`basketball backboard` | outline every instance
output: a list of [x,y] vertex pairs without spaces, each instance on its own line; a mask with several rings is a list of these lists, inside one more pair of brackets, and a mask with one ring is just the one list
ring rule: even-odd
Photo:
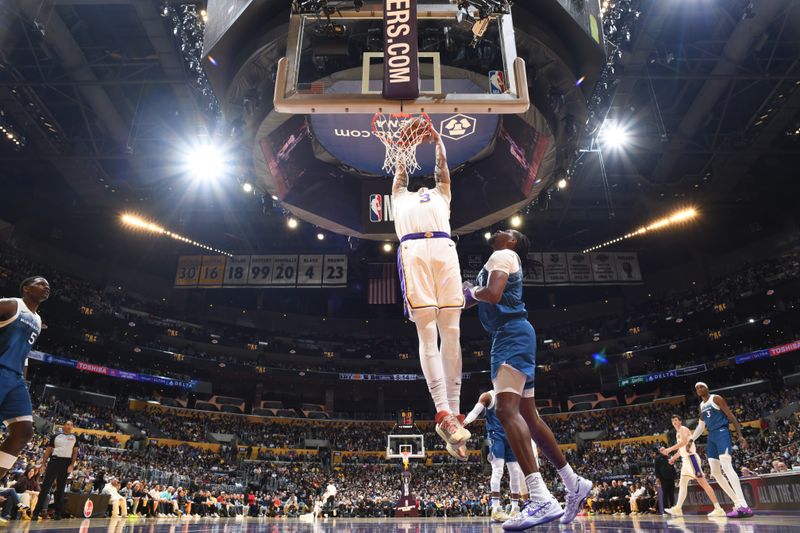
[[413,434],[389,434],[387,438],[386,459],[402,459],[404,455],[403,452],[408,453],[408,458],[416,458],[425,459],[424,435],[415,433]]
[[[326,13],[295,13],[291,15],[286,56],[278,62],[274,100],[275,110],[295,114],[368,113],[513,113],[526,112],[530,104],[524,61],[517,57],[511,15],[499,15],[485,20],[485,31],[480,39],[475,38],[472,22],[458,22],[459,6],[451,4],[426,4],[418,6],[416,22],[417,32],[419,97],[402,100],[384,98],[384,47],[393,40],[384,35],[383,2],[366,2],[360,10],[344,9]],[[401,68],[386,74],[400,78],[410,75],[408,70]]]

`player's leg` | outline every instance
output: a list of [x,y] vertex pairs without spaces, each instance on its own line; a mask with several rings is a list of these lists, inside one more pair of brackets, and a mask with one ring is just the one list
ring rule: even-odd
[[32,409],[29,392],[22,377],[15,375],[9,378],[3,372],[1,385],[7,391],[0,401],[0,416],[9,431],[5,440],[0,445],[0,479],[4,476],[8,470],[13,467],[19,455],[33,436],[34,432],[32,422]]
[[502,447],[502,443],[493,440],[490,464],[492,469],[490,481],[491,500],[490,501],[490,511],[492,520],[502,522],[508,519],[508,516],[503,513],[501,507],[501,482],[505,463],[501,453],[499,456],[495,455],[495,451]]
[[737,495],[723,473],[721,466],[720,459],[709,457],[708,460],[712,477],[714,478],[720,487],[732,501],[735,509],[739,504]]
[[[732,444],[730,432],[726,429],[709,434],[708,447],[709,464],[713,458],[718,460],[717,470],[720,475],[715,474],[712,465],[712,472],[715,478],[734,504],[734,508],[727,516],[733,518],[748,517],[754,515],[746,502],[738,475],[735,470],[731,454]],[[724,490],[727,485],[729,490]]]
[[519,509],[519,503],[521,492],[521,487],[524,486],[524,478],[522,474],[522,471],[517,461],[508,461],[506,465],[509,475],[509,486],[511,494],[511,513],[517,512]]
[[677,503],[674,507],[665,509],[667,513],[673,516],[683,516],[682,507],[688,494],[688,485],[693,476],[682,474],[679,483],[679,490]]
[[724,511],[721,507],[717,498],[712,488],[706,479],[705,476],[701,475],[696,478],[696,480],[701,487],[709,498],[714,508],[711,513],[708,514],[709,517],[725,517],[726,515]]
[[523,505],[522,509],[503,524],[505,530],[521,530],[551,521],[563,515],[563,511],[558,503],[549,492],[539,472],[530,443],[531,439],[529,429],[519,411],[520,400],[525,391],[527,376],[518,370],[506,364],[502,364],[495,374],[494,384],[496,395],[496,413],[503,426],[509,443],[525,476],[525,482],[531,499]]
[[438,338],[436,320],[437,309],[433,308],[424,308],[413,311],[413,318],[417,331],[419,342],[419,353],[422,370],[437,412],[449,412],[449,405],[447,397],[446,383],[442,361],[438,347]]
[[436,290],[436,301],[440,310],[437,316],[437,322],[441,343],[441,353],[443,361],[450,412],[456,415],[460,414],[460,397],[462,373],[462,356],[460,342],[460,318],[464,300],[459,260],[454,243],[449,239],[435,239],[428,244],[432,252],[432,267]]

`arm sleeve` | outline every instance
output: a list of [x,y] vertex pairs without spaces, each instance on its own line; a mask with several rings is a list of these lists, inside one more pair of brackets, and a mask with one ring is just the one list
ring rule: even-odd
[[488,272],[497,271],[501,271],[509,275],[510,275],[519,271],[520,267],[518,256],[511,250],[498,250],[492,254],[486,264],[486,268]]
[[479,400],[475,405],[468,415],[466,417],[464,421],[464,425],[467,425],[475,421],[485,408],[483,404]]
[[694,432],[691,437],[690,437],[692,441],[696,441],[703,433],[705,429],[705,425],[704,421],[700,420],[699,420]]

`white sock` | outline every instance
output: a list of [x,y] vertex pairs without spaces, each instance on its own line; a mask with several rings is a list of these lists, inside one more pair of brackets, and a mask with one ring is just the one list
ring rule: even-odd
[[679,493],[677,502],[674,508],[681,509],[684,502],[687,496],[688,491],[689,477],[687,476],[681,476],[679,484]]
[[440,350],[446,390],[447,400],[450,412],[455,415],[460,414],[460,399],[462,375],[462,356],[460,342],[460,319],[461,309],[443,309],[438,311],[436,320],[441,343]]
[[572,469],[568,462],[565,466],[558,470],[558,473],[565,485],[568,491],[573,492],[578,489],[578,476]]
[[525,478],[525,480],[531,500],[548,500],[552,497],[544,482],[542,477],[539,472],[529,474]]

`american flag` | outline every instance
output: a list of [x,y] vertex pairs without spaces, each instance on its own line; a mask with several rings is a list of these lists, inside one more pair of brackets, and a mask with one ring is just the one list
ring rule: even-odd
[[368,294],[368,304],[395,304],[397,301],[396,288],[397,280],[396,265],[393,263],[370,263],[368,266],[369,277]]

